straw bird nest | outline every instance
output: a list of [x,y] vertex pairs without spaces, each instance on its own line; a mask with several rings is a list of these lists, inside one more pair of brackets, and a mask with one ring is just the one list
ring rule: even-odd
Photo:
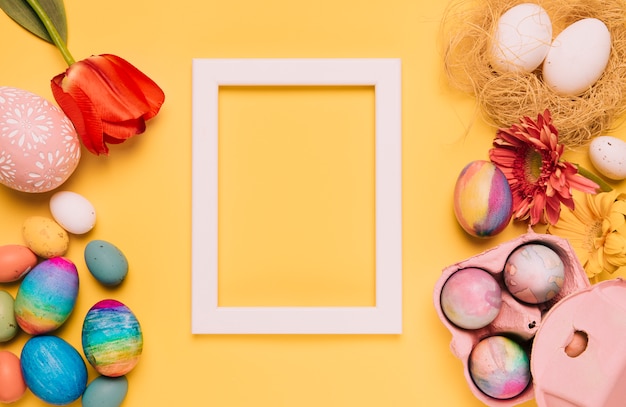
[[[444,65],[446,76],[452,86],[475,96],[484,116],[489,123],[497,127],[508,127],[524,116],[535,117],[546,109],[551,111],[554,123],[559,132],[559,141],[569,147],[585,145],[594,137],[613,129],[616,119],[626,112],[626,0],[452,0],[442,20],[442,36],[444,48]],[[607,67],[598,81],[582,94],[574,97],[558,96],[542,82],[541,67],[530,73],[496,73],[489,63],[491,40],[501,15],[513,6],[525,2],[533,2],[544,8],[550,17],[553,28],[553,38],[569,25],[584,18],[596,18],[605,23],[611,36],[611,51]]]

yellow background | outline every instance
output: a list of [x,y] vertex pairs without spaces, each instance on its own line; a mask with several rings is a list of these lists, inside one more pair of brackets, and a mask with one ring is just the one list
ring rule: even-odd
[[[62,188],[85,195],[95,206],[99,216],[95,229],[85,236],[72,236],[68,257],[76,261],[82,282],[74,314],[57,333],[79,349],[83,316],[96,301],[110,296],[127,304],[141,320],[145,341],[142,360],[128,376],[130,387],[124,406],[310,407],[369,406],[480,406],[463,379],[462,365],[449,351],[450,334],[439,321],[433,306],[432,289],[443,268],[524,233],[523,225],[514,225],[492,240],[472,240],[459,229],[452,211],[452,188],[462,167],[472,160],[485,159],[495,132],[477,117],[473,98],[449,90],[442,75],[439,25],[446,2],[415,0],[331,0],[299,1],[279,0],[179,1],[116,0],[100,1],[66,0],[71,51],[77,60],[98,53],[114,53],[129,60],[160,84],[167,96],[161,113],[148,124],[148,132],[112,149],[109,157],[97,157],[85,152],[77,171]],[[300,58],[390,57],[402,59],[403,191],[403,333],[399,335],[367,336],[191,335],[191,58],[233,58]],[[1,13],[0,22],[1,85],[23,88],[52,100],[48,80],[66,68],[55,48],[31,35]],[[124,251],[131,265],[127,280],[117,289],[103,289],[91,278],[82,259],[83,248],[92,238],[110,241]],[[21,243],[21,225],[27,216],[49,214],[47,204],[51,194],[32,195],[0,188],[0,244]],[[356,205],[364,222],[364,258],[350,256],[363,270],[350,278],[360,287],[353,292],[338,285],[328,291],[353,304],[372,302],[371,241],[371,208],[367,202]],[[371,144],[343,140],[342,149],[360,148],[355,166],[371,172]],[[368,107],[371,95],[357,93],[351,109],[366,109],[363,125],[366,133],[372,119]],[[276,301],[290,303],[289,291],[276,289],[276,295],[254,298],[252,304]],[[22,333],[14,341],[0,346],[18,353],[28,336]],[[30,391],[15,406],[44,406]],[[224,301],[238,303],[247,301],[236,286]],[[235,108],[246,109],[247,95],[230,94]],[[340,119],[330,117],[329,134],[342,135]],[[310,284],[301,280],[317,275],[304,273],[289,285]],[[354,192],[371,197],[367,181]],[[286,254],[303,249],[285,240]],[[327,297],[322,294],[301,300],[314,303]],[[237,241],[241,246],[254,250],[254,241]],[[281,151],[262,149],[256,152],[279,156]],[[282,129],[271,141],[279,149]],[[291,180],[301,194],[309,193],[297,181]],[[267,113],[267,104],[257,104],[258,114]],[[342,168],[342,161],[335,156],[332,166]],[[332,93],[314,96],[332,100]],[[17,283],[5,288],[15,294]],[[311,286],[326,284],[318,278]],[[333,261],[336,252],[324,257]],[[265,167],[267,174],[277,169]],[[90,380],[96,376],[90,367]]]

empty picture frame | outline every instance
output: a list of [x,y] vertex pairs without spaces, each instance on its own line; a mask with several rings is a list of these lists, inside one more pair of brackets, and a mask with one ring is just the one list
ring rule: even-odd
[[[399,59],[193,59],[192,154],[192,334],[399,334],[402,330],[402,287],[401,128],[401,63]],[[218,305],[218,119],[218,95],[220,86],[373,86],[375,94],[375,306],[309,307],[246,307]]]

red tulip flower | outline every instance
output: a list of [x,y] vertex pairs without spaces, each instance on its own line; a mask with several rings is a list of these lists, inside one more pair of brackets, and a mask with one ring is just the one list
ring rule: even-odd
[[73,123],[86,149],[95,154],[108,154],[107,143],[118,144],[137,134],[143,133],[146,128],[145,122],[156,115],[164,101],[164,94],[160,87],[147,76],[127,61],[115,55],[103,54],[72,63],[65,72],[54,77],[51,82],[52,92],[56,101]]
[[[146,121],[157,115],[164,101],[164,94],[160,87],[147,76],[127,61],[115,55],[105,54],[90,57],[76,62],[67,48],[67,25],[64,8],[63,0],[51,0],[44,2],[37,0],[0,2],[0,8],[22,26],[39,37],[55,45],[61,53],[68,66],[66,71],[54,77],[51,82],[52,92],[57,103],[72,122],[86,149],[95,155],[108,154],[109,150],[107,144],[118,144],[146,130]],[[43,25],[43,30],[37,21]]]

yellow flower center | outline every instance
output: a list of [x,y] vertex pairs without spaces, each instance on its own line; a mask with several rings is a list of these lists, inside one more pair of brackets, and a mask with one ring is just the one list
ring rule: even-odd
[[583,241],[583,247],[587,252],[591,253],[597,249],[596,245],[597,239],[603,237],[604,233],[603,228],[603,222],[600,220],[596,220],[596,221],[588,225],[587,232]]
[[541,170],[543,161],[540,153],[535,150],[529,150],[526,156],[525,171],[527,181],[532,184],[536,183],[539,179],[541,175]]

